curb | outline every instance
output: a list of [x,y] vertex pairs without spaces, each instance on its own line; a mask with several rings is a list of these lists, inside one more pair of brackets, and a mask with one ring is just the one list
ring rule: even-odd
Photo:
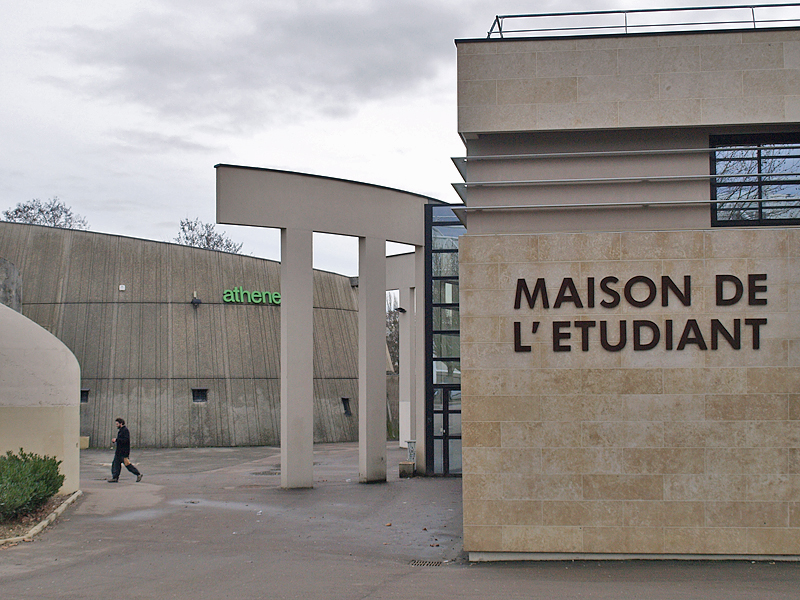
[[27,541],[32,541],[33,537],[38,534],[54,521],[73,503],[83,494],[82,490],[78,490],[68,498],[57,508],[44,519],[35,526],[24,535],[0,540],[0,547],[6,544]]

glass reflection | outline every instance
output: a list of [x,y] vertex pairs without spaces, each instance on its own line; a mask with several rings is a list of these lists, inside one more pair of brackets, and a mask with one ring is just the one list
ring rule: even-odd
[[432,314],[433,322],[432,326],[433,330],[460,330],[460,312],[458,307],[449,308],[451,307],[433,307],[433,312]]
[[461,413],[450,413],[448,423],[449,421],[449,427],[448,434],[451,436],[461,436],[462,432],[461,425]]
[[433,346],[433,358],[456,358],[460,357],[460,333],[447,333],[445,334],[433,334],[432,338]]
[[433,362],[433,384],[460,384],[460,379],[461,375],[460,370],[460,360],[447,361],[435,360]]
[[462,439],[451,439],[449,442],[449,472],[455,474],[460,474],[462,471]]
[[431,254],[432,266],[432,274],[434,277],[449,276],[458,277],[459,266],[458,253],[456,252],[435,252]]
[[449,279],[447,280],[436,280],[432,282],[432,299],[434,304],[455,304],[459,302],[459,287],[457,279]]

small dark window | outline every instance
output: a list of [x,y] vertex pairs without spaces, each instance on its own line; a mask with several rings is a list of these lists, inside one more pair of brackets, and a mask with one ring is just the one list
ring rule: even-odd
[[343,407],[345,416],[352,416],[352,414],[350,406],[350,399],[348,398],[342,397],[341,400]]
[[80,403],[88,403],[89,399],[89,389],[81,389],[80,392]]
[[194,403],[203,403],[207,402],[208,396],[208,390],[204,388],[192,388],[192,399]]

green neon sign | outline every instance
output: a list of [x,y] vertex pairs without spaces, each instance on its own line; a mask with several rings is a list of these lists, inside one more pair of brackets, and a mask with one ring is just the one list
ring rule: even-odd
[[280,293],[271,292],[251,291],[244,290],[242,286],[238,286],[231,289],[224,290],[223,295],[223,301],[227,303],[249,303],[258,304],[281,305],[281,297]]

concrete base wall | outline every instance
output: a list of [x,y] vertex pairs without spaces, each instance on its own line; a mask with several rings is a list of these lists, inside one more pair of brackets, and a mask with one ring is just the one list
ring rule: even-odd
[[44,456],[52,456],[61,461],[60,472],[66,477],[59,493],[71,493],[79,490],[79,426],[80,416],[77,406],[31,407],[16,407],[0,406],[0,455],[10,450],[17,455],[21,447],[24,451]]
[[[207,447],[263,445],[276,446],[280,444],[280,383],[278,379],[210,379],[194,380],[144,379],[82,380],[82,387],[89,390],[89,402],[81,404],[81,435],[89,437],[91,448],[106,448],[117,431],[112,421],[119,416],[124,417],[131,432],[133,447]],[[314,379],[314,443],[353,441],[358,440],[358,419],[359,409],[357,379]],[[192,387],[208,389],[208,402],[195,404],[187,391]],[[345,415],[342,397],[349,399],[351,415]]]

